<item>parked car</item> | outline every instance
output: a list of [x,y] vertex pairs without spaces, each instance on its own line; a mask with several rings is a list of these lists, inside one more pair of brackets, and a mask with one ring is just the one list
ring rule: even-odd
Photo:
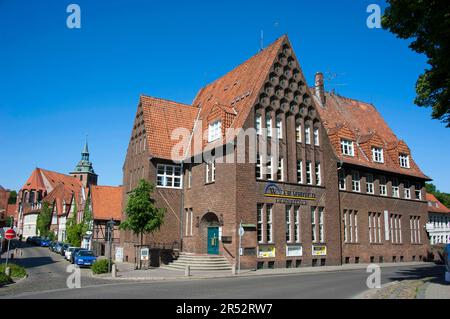
[[70,257],[70,261],[73,265],[74,264],[74,260],[77,254],[81,251],[87,250],[86,249],[78,247],[76,248],[74,248]]
[[50,243],[50,240],[46,238],[42,238],[44,239],[41,239],[40,244],[41,247],[48,247]]
[[56,241],[51,241],[48,247],[50,251],[53,251],[54,246],[56,243]]
[[79,248],[77,247],[72,246],[70,247],[65,250],[65,259],[69,261],[70,261],[72,253],[75,248]]
[[33,244],[35,239],[36,239],[36,236],[29,236],[31,237],[27,237],[26,242],[28,244]]
[[97,258],[93,252],[88,250],[79,250],[74,259],[74,264],[81,266],[92,266],[92,265],[97,259]]
[[62,246],[63,248],[63,243],[59,242],[55,245],[54,250],[54,252],[60,254],[61,254]]
[[36,246],[40,246],[41,244],[42,239],[41,237],[37,237],[33,240],[33,244]]
[[63,256],[65,256],[65,253],[66,249],[67,249],[71,246],[68,244],[63,244],[61,250],[60,254]]

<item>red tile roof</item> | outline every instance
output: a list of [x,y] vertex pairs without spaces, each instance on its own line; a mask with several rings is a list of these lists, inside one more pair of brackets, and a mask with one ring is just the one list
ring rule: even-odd
[[94,220],[111,220],[111,218],[116,221],[120,221],[122,216],[122,194],[123,190],[122,187],[100,186],[92,186],[91,191],[91,201],[93,216]]
[[[326,101],[324,107],[317,106],[318,111],[332,144],[339,159],[346,163],[358,165],[391,172],[425,179],[430,180],[420,169],[413,159],[409,148],[404,141],[398,139],[397,137],[384,120],[375,107],[371,104],[329,93],[325,93],[325,97]],[[341,139],[348,139],[355,142],[355,157],[346,156],[341,153],[341,148],[340,143]],[[372,146],[383,148],[384,158],[384,163],[373,162],[371,150]],[[410,168],[404,168],[400,167],[399,158],[399,153],[404,153],[409,155],[410,161]]]
[[450,213],[450,208],[448,208],[441,203],[433,194],[427,193],[426,196],[427,201],[429,202],[428,209],[429,212],[438,213]]

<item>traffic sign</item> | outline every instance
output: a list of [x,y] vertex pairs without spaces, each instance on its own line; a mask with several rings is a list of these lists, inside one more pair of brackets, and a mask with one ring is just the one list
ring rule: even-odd
[[12,229],[8,229],[5,233],[5,239],[10,240],[14,239],[16,236],[16,232]]

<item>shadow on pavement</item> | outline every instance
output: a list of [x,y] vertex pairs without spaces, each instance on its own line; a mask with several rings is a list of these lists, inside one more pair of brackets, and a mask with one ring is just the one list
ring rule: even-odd
[[429,278],[429,282],[434,283],[445,285],[449,285],[449,283],[445,282],[445,272],[446,270],[444,266],[439,264],[435,266],[422,267],[403,269],[396,272],[395,276],[391,276],[390,279],[394,281],[415,280],[423,279],[425,278]]
[[14,259],[13,259],[8,262],[12,263],[17,264],[24,267],[28,269],[43,266],[45,265],[57,263],[59,261],[54,261],[52,258],[48,257],[24,257],[26,258]]

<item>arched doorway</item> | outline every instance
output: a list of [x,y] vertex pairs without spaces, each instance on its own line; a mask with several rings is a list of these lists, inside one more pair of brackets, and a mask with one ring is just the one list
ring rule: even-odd
[[207,212],[202,216],[200,223],[200,230],[202,235],[203,247],[203,251],[208,254],[215,255],[219,255],[219,231],[220,223],[218,218],[216,214],[212,212]]

